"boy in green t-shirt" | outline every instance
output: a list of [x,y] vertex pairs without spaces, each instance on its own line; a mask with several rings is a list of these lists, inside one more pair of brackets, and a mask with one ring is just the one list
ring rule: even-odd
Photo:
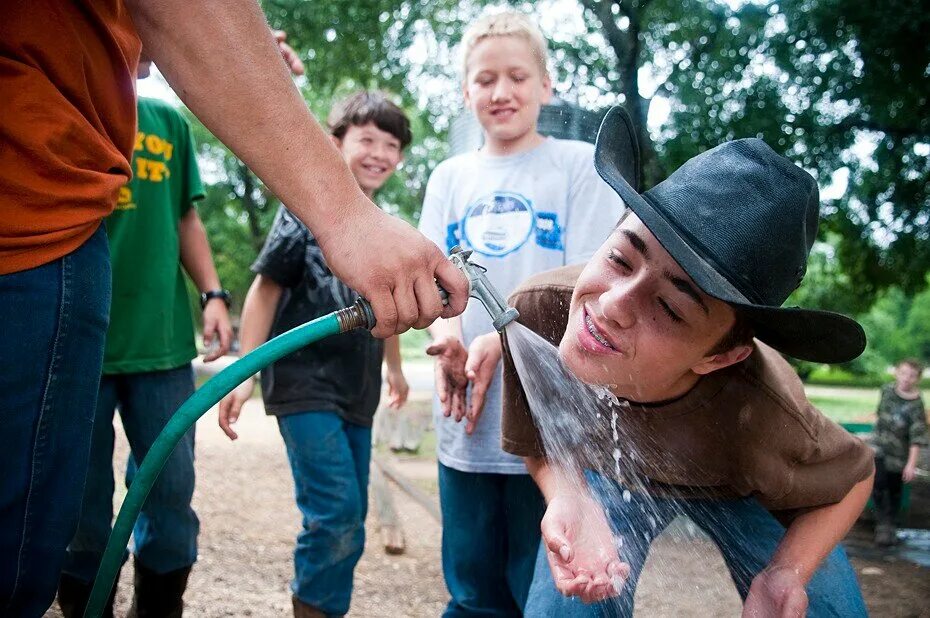
[[882,387],[873,436],[876,474],[873,492],[873,502],[876,514],[875,543],[882,546],[893,545],[896,540],[896,517],[900,509],[903,484],[911,482],[915,477],[919,448],[928,446],[928,434],[925,408],[918,385],[923,368],[918,359],[908,358],[900,361],[895,368],[895,382]]
[[[81,616],[110,533],[114,484],[112,460],[114,439],[113,414],[117,407],[132,451],[127,464],[126,485],[130,483],[138,466],[173,413],[195,390],[191,361],[197,354],[192,316],[183,271],[187,272],[202,294],[204,346],[219,342],[203,359],[209,362],[227,353],[232,339],[227,292],[220,285],[204,227],[193,204],[204,197],[189,124],[175,108],[159,99],[138,99],[138,125],[133,160],[133,180],[121,189],[116,209],[106,220],[113,271],[112,304],[81,516],[76,534],[69,546],[57,593],[64,616]],[[139,615],[167,615],[180,610],[189,572],[197,557],[198,519],[190,505],[194,488],[194,429],[174,449],[145,503],[134,530],[135,610]],[[149,75],[151,63],[143,57],[137,74],[141,80]],[[111,596],[107,612],[113,612]]]

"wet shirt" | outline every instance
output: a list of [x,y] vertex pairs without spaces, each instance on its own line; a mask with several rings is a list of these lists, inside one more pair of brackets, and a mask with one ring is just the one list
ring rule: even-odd
[[[262,395],[267,414],[278,416],[311,411],[335,411],[347,422],[370,427],[380,398],[383,343],[363,328],[331,336],[306,346],[274,363],[261,372]],[[269,339],[316,318],[353,304],[358,298],[358,294],[335,277],[328,267],[316,239],[304,224],[282,207],[277,214],[274,224],[258,257],[252,266],[253,271],[272,280],[284,288],[277,307]]]
[[[457,244],[474,251],[472,261],[486,267],[488,280],[506,297],[528,276],[551,268],[586,261],[602,243],[619,220],[624,203],[597,174],[593,165],[594,147],[584,142],[549,138],[534,149],[511,156],[489,156],[479,151],[456,156],[439,164],[429,179],[419,226],[421,232],[447,252]],[[434,398],[434,420],[437,431],[439,460],[448,467],[465,472],[526,474],[522,460],[500,450],[501,371],[499,367],[487,393],[482,416],[471,436],[465,434],[463,423],[442,416],[438,400]],[[494,331],[490,317],[480,302],[472,301],[461,317],[465,347],[476,337]]]
[[[769,510],[792,510],[834,503],[842,499],[855,484],[867,478],[873,469],[871,448],[825,417],[807,399],[801,381],[779,353],[758,341],[747,360],[703,377],[692,390],[674,401],[654,405],[632,404],[618,407],[616,420],[625,438],[619,445],[612,440],[610,428],[592,427],[593,454],[586,464],[625,485],[663,496],[726,498],[754,496]],[[521,313],[521,323],[557,346],[566,328],[572,291],[582,266],[574,266],[543,273],[524,283],[509,300]],[[502,441],[503,449],[518,456],[545,456],[545,450],[534,422],[508,346],[504,366],[504,397]],[[619,446],[626,465],[616,467],[613,452]],[[611,414],[603,414],[601,423],[611,423]]]
[[887,384],[881,388],[881,393],[873,435],[873,444],[876,449],[876,455],[884,458],[886,470],[902,472],[907,462],[910,446],[928,447],[928,431],[924,403],[920,396],[913,399],[905,399],[897,393],[893,384]]
[[204,196],[189,125],[184,117],[168,103],[154,99],[140,99],[138,105],[139,121],[133,156],[134,177],[130,183],[120,189],[116,209],[106,220],[111,256],[113,279],[111,314],[106,343],[103,373],[108,374],[166,370],[184,365],[197,355],[191,307],[180,259],[179,222],[196,201]]
[[135,77],[141,44],[122,0],[40,0],[10,1],[0,11],[0,274],[22,271],[53,261],[79,248],[97,229],[102,219],[114,208],[119,189],[131,178],[130,158],[135,134]]

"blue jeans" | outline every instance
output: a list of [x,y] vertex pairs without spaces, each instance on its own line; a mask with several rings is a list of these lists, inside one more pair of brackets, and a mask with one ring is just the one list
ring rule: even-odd
[[302,515],[302,530],[298,535],[294,554],[295,578],[292,584],[293,594],[305,603],[329,615],[340,616],[348,612],[352,593],[354,569],[364,550],[371,448],[371,428],[345,422],[337,413],[330,411],[311,411],[278,417],[279,429],[284,440],[294,481],[297,505]]
[[540,537],[540,522],[546,508],[542,496],[531,477],[525,474],[516,475],[462,472],[439,464],[439,485],[442,516],[442,561],[444,578],[451,597],[443,616],[447,618],[521,616],[530,589]]
[[[555,587],[546,557],[546,547],[540,543],[535,574],[526,613],[530,617],[557,616],[568,618],[621,617],[632,616],[635,590],[652,542],[677,515],[685,515],[705,531],[720,550],[739,594],[745,600],[752,580],[769,562],[786,529],[754,499],[718,500],[681,500],[654,498],[634,493],[624,495],[620,485],[589,472],[589,480],[601,503],[609,505],[606,510],[614,531],[623,541],[620,557],[632,567],[621,596],[598,604],[586,605],[579,600],[563,596]],[[825,560],[807,586],[809,605],[807,616],[815,618],[829,616],[854,617],[867,616],[867,611],[853,570],[842,548],[838,546]],[[700,599],[695,599],[695,607],[680,608],[681,612],[699,611]]]
[[[188,364],[179,368],[161,371],[103,376],[100,383],[93,437],[81,517],[77,531],[68,548],[64,572],[87,583],[94,579],[111,530],[114,486],[113,461],[114,436],[113,417],[115,408],[119,408],[122,424],[131,448],[126,475],[127,487],[151,446],[178,407],[195,392],[192,367]],[[157,574],[191,566],[196,561],[199,521],[191,506],[194,487],[194,430],[193,426],[184,436],[170,456],[147,497],[133,531],[134,551],[137,560]]]
[[53,601],[66,548],[77,526],[84,484],[110,304],[110,267],[107,240],[102,227],[77,250],[62,258],[36,268],[0,276],[0,429],[3,441],[0,460],[0,615],[40,617]]

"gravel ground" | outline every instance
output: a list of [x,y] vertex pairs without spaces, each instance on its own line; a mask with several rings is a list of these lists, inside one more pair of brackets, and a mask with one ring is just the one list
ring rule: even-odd
[[[291,553],[300,518],[292,497],[293,487],[283,447],[275,422],[262,413],[260,399],[249,402],[237,428],[241,438],[233,444],[217,428],[215,410],[207,414],[197,425],[197,489],[194,503],[201,520],[200,559],[192,573],[186,601],[188,616],[282,616],[290,614],[289,580],[292,575]],[[407,552],[401,556],[388,556],[382,551],[375,521],[370,516],[367,527],[370,543],[357,568],[351,617],[439,617],[447,599],[439,561],[440,527],[433,517],[395,488],[394,497],[407,538]],[[657,540],[637,593],[637,615],[652,617],[679,616],[739,616],[740,604],[719,553],[708,541],[679,541],[667,535]],[[853,558],[872,616],[930,616],[930,570],[904,562]],[[432,458],[392,458],[393,467],[423,488],[435,488],[435,464]],[[131,568],[126,567],[118,585],[116,615],[125,615],[131,594]],[[126,443],[118,438],[116,462],[125,461]],[[57,606],[46,615],[58,617]]]

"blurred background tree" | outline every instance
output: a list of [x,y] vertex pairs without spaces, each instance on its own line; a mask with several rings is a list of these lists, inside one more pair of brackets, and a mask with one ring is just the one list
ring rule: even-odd
[[[562,100],[590,109],[625,104],[636,121],[643,153],[643,187],[653,186],[688,158],[731,138],[757,136],[813,173],[824,192],[821,237],[807,278],[793,301],[861,316],[872,338],[869,365],[891,362],[897,354],[930,354],[925,334],[930,313],[930,195],[930,115],[925,113],[930,85],[930,6],[927,1],[883,0],[871,4],[837,0],[550,0],[502,2],[479,0],[265,0],[261,3],[273,28],[284,29],[307,67],[307,77],[297,80],[310,108],[323,121],[333,100],[359,88],[380,88],[389,91],[411,116],[415,137],[402,168],[376,198],[385,209],[416,222],[428,174],[447,153],[446,135],[451,119],[462,110],[458,44],[466,26],[483,12],[513,7],[535,16],[550,41],[555,91]],[[251,276],[247,269],[264,238],[279,202],[193,118],[208,194],[201,209],[216,252],[222,278],[240,302]]]

